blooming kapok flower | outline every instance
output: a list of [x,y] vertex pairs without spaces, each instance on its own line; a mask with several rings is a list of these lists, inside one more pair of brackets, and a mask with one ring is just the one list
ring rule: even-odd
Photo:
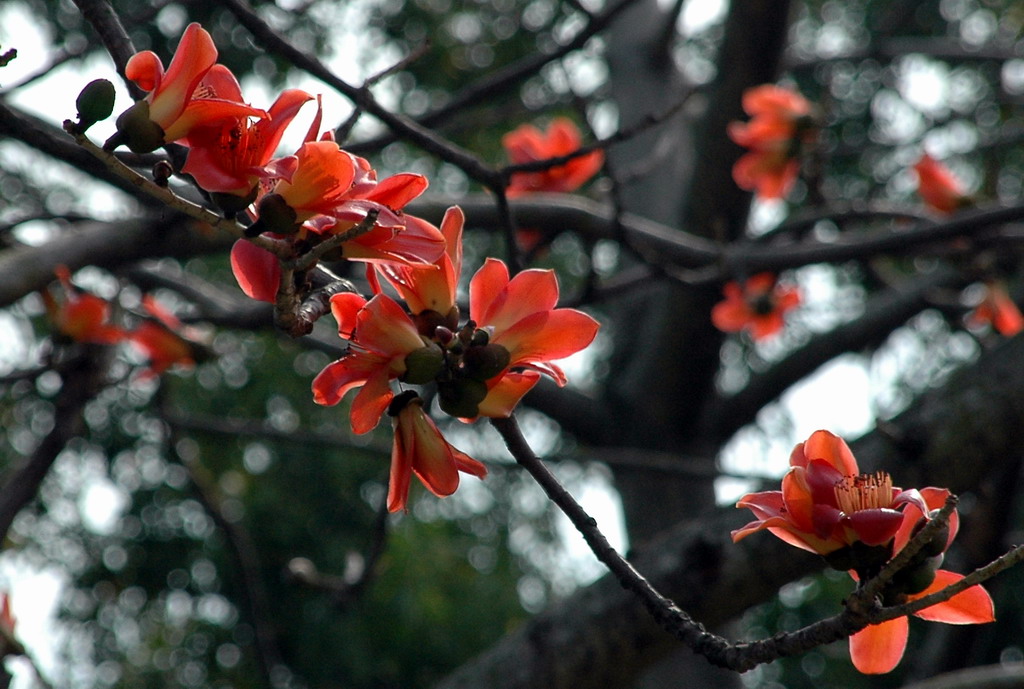
[[[191,129],[186,140],[189,150],[182,172],[193,176],[199,186],[206,191],[248,197],[264,173],[263,169],[270,161],[286,128],[304,104],[314,97],[300,89],[289,89],[280,94],[268,111],[268,117],[253,121],[247,114],[222,121],[202,124]],[[242,95],[237,80],[227,69],[218,69],[216,65],[207,76],[206,83],[210,84],[221,98],[241,103]]]
[[749,278],[741,285],[734,281],[728,282],[723,289],[725,299],[714,306],[711,315],[712,321],[716,328],[724,332],[736,332],[746,329],[756,341],[774,335],[784,327],[784,314],[799,305],[801,298],[799,289],[777,285],[777,278],[772,273],[760,273]]
[[395,399],[395,406],[401,406],[396,410],[388,410],[394,419],[394,436],[387,502],[388,511],[395,512],[406,508],[411,476],[413,472],[431,492],[440,497],[452,495],[460,483],[459,471],[483,478],[488,473],[484,465],[450,445],[437,428],[433,421],[423,410],[423,400],[413,393],[406,393]]
[[812,140],[814,135],[811,105],[800,93],[787,88],[766,84],[746,90],[742,98],[743,109],[752,119],[748,122],[731,122],[726,132],[735,143],[751,150],[737,160],[732,171],[733,179],[740,188],[755,192],[762,199],[782,198],[788,194],[799,173],[799,157],[802,146]]
[[160,146],[186,137],[194,126],[249,117],[267,117],[267,113],[221,94],[216,89],[223,82],[215,75],[211,82],[203,82],[215,65],[218,53],[211,37],[198,23],[192,23],[186,28],[166,73],[159,57],[151,51],[142,51],[132,56],[126,64],[125,75],[149,94],[125,112],[117,119],[118,133],[104,145],[110,149],[123,142],[135,153],[151,152]]
[[541,373],[549,375],[560,386],[566,383],[565,373],[553,361],[567,357],[587,347],[594,339],[600,326],[596,320],[581,311],[569,308],[555,308],[559,292],[557,278],[553,271],[533,269],[520,272],[511,279],[506,265],[500,260],[488,258],[472,279],[470,285],[470,319],[478,329],[488,333],[488,344],[501,347],[508,352],[508,362],[501,373],[487,380],[488,395],[479,403],[479,415],[491,417],[507,417],[518,402],[537,382]]
[[1024,330],[1024,315],[1009,295],[1004,284],[997,281],[988,281],[985,286],[985,295],[983,299],[967,317],[967,325],[978,327],[985,325],[991,325],[999,334],[1010,337]]
[[[850,570],[856,580],[871,576],[887,561],[906,546],[922,523],[944,504],[950,491],[933,487],[905,491],[895,487],[886,473],[860,474],[856,461],[844,440],[826,431],[816,431],[806,442],[797,445],[790,456],[790,469],[783,479],[781,491],[768,491],[744,495],[736,505],[751,509],[758,519],[731,533],[734,542],[766,529],[787,543],[824,556],[832,566]],[[959,522],[955,511],[948,520],[948,533],[940,535],[940,542],[927,544],[916,561],[899,573],[883,593],[887,606],[926,596],[962,578],[959,574],[937,569],[943,554],[957,533]],[[849,637],[851,658],[858,671],[871,674],[890,672],[899,662],[905,649],[908,627],[906,616],[876,625],[871,625]],[[982,586],[974,586],[942,603],[934,605],[914,614],[924,619],[956,624],[983,623],[993,620],[992,600]]]
[[917,490],[904,491],[893,486],[890,477],[883,472],[868,475],[860,473],[856,460],[844,440],[827,431],[820,430],[795,447],[790,458],[790,469],[782,479],[782,490],[746,494],[737,503],[737,507],[751,509],[757,519],[732,533],[733,540],[738,541],[755,532],[767,529],[779,538],[796,547],[823,555],[827,555],[858,542],[871,546],[885,545],[892,541],[903,522],[903,515],[899,510],[910,503],[925,511],[925,502]]
[[[431,264],[445,252],[444,237],[438,229],[424,220],[402,214],[400,209],[427,189],[427,178],[414,173],[400,173],[379,182],[368,161],[340,149],[332,139],[305,142],[295,155],[274,161],[265,168],[269,177],[278,179],[272,192],[260,199],[258,223],[249,229],[257,233],[265,231],[284,234],[305,233],[322,236],[344,233],[366,219],[368,212],[375,211],[378,215],[371,229],[343,243],[332,257],[376,263]],[[273,303],[280,279],[280,267],[275,256],[241,239],[233,247],[231,257],[232,270],[241,288],[252,298]]]
[[[582,142],[580,131],[572,121],[564,117],[557,117],[552,120],[544,133],[531,124],[525,124],[503,136],[502,143],[512,164],[516,165],[569,155],[580,149]],[[548,169],[531,172],[513,172],[506,194],[511,198],[531,192],[573,192],[598,173],[604,161],[604,153],[600,150],[595,150]]]
[[175,365],[191,367],[204,352],[202,345],[195,339],[195,335],[176,317],[149,295],[145,295],[142,301],[142,305],[152,318],[144,320],[138,327],[128,333],[128,339],[148,358],[149,366],[139,377],[144,380],[157,376]]
[[361,387],[351,406],[350,419],[353,431],[359,435],[375,428],[394,396],[389,381],[402,377],[408,370],[406,362],[411,353],[429,348],[404,310],[390,297],[380,294],[367,301],[357,294],[344,293],[331,297],[331,308],[339,326],[339,336],[350,341],[348,350],[341,358],[329,364],[317,375],[312,384],[313,397],[316,403],[331,406],[337,404],[350,389]]
[[925,204],[934,210],[944,214],[950,214],[973,203],[971,197],[965,192],[962,184],[945,165],[935,160],[929,154],[924,154],[914,166],[919,181],[918,192]]
[[81,292],[75,288],[71,282],[69,269],[62,264],[54,269],[64,291],[64,300],[59,305],[50,292],[44,290],[42,294],[48,314],[60,333],[78,342],[98,344],[113,344],[126,338],[124,330],[116,326],[109,324],[110,306],[106,301],[92,294]]

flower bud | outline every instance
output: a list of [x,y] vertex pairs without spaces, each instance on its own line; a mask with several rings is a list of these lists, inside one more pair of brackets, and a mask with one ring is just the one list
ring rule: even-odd
[[438,345],[431,343],[429,345],[411,352],[403,359],[407,370],[400,378],[403,382],[415,385],[421,385],[433,381],[444,365],[444,354]]
[[297,221],[297,214],[287,203],[283,197],[274,192],[263,197],[258,206],[258,220],[246,230],[246,236],[254,236],[263,232],[270,232],[278,234],[295,234],[302,224]]
[[112,114],[115,98],[115,90],[113,84],[105,79],[97,79],[86,85],[80,93],[76,101],[78,116],[78,131],[83,132],[97,122],[107,118]]
[[481,346],[471,346],[464,352],[463,359],[466,375],[475,380],[485,381],[501,373],[510,364],[510,354],[506,348],[497,344],[488,344]]
[[479,404],[487,395],[487,387],[483,382],[469,379],[464,379],[438,385],[439,398],[442,411],[457,418],[473,418],[479,415]]
[[888,589],[897,594],[914,594],[919,593],[931,585],[935,578],[938,569],[944,558],[943,554],[927,558],[900,571],[895,575]]
[[111,150],[123,142],[133,153],[150,153],[164,144],[164,129],[150,119],[150,107],[148,101],[140,100],[119,115],[116,121],[117,133],[104,144],[104,149]]

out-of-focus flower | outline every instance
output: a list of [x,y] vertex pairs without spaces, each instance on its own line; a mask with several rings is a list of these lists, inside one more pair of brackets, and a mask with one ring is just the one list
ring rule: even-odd
[[64,297],[60,304],[49,291],[44,290],[42,294],[48,314],[60,333],[78,342],[98,344],[111,344],[119,342],[125,338],[125,331],[109,323],[110,305],[104,300],[94,295],[77,290],[71,282],[69,269],[62,264],[54,270],[62,286]]
[[11,597],[5,592],[0,592],[0,628],[2,628],[4,635],[14,637],[16,626],[16,619],[13,614],[11,604]]
[[145,320],[128,334],[128,338],[149,361],[149,367],[138,377],[143,380],[157,376],[176,365],[190,367],[206,355],[206,348],[197,340],[197,335],[152,297],[146,294],[142,302],[143,307],[151,317]]
[[109,150],[123,142],[136,153],[149,152],[165,144],[184,138],[198,125],[236,120],[248,117],[268,117],[267,113],[230,98],[216,90],[225,84],[225,66],[215,66],[218,53],[210,35],[197,23],[192,23],[186,29],[166,73],[159,57],[151,51],[136,53],[126,64],[125,75],[149,94],[120,115],[117,120],[118,133],[104,144]]
[[816,135],[810,103],[798,92],[770,84],[766,84],[747,90],[743,96],[743,108],[752,119],[748,122],[731,122],[726,132],[734,142],[750,150],[735,163],[732,173],[735,182],[740,188],[755,192],[762,199],[782,198],[788,194],[798,176],[800,155],[804,146],[812,142]]
[[423,410],[423,401],[413,393],[405,393],[395,399],[393,405],[400,408],[388,410],[394,419],[394,436],[387,503],[388,510],[393,512],[405,509],[407,502],[411,476],[413,472],[431,492],[440,497],[452,495],[460,483],[459,472],[468,473],[483,479],[487,472],[484,465],[450,445],[437,428],[433,421]]
[[[516,165],[569,155],[580,149],[582,142],[580,131],[572,121],[564,117],[557,117],[552,120],[546,131],[542,131],[530,124],[525,124],[503,136],[502,143],[512,164]],[[513,173],[506,193],[510,198],[533,192],[574,192],[600,171],[604,161],[604,151],[596,150],[572,159],[563,164],[539,171]]]
[[777,284],[777,277],[770,273],[761,273],[751,277],[742,284],[732,281],[726,284],[723,289],[725,299],[714,306],[711,315],[712,321],[716,328],[724,332],[737,332],[746,329],[754,339],[758,340],[769,337],[781,331],[785,323],[784,314],[801,303],[800,293],[798,289]]
[[1010,337],[1024,330],[1024,315],[1009,295],[1004,284],[997,281],[988,281],[986,285],[986,292],[983,299],[967,317],[968,326],[979,327],[989,325],[1002,335]]
[[927,206],[940,213],[947,214],[953,213],[958,210],[973,205],[973,199],[966,194],[961,183],[945,165],[933,159],[930,155],[924,154],[914,166],[919,181],[918,188],[918,193]]
[[[319,404],[336,405],[350,389],[362,387],[352,403],[350,417],[353,432],[361,434],[372,430],[377,424],[394,396],[389,381],[405,376],[409,369],[407,362],[410,356],[417,357],[419,350],[428,350],[425,355],[430,356],[431,345],[421,338],[409,317],[395,301],[386,295],[380,294],[367,301],[357,294],[343,293],[331,298],[332,311],[339,325],[339,336],[349,340],[349,348],[345,355],[325,367],[314,380],[312,386],[314,400]],[[440,370],[440,349],[433,345],[436,355],[437,365],[435,371]]]

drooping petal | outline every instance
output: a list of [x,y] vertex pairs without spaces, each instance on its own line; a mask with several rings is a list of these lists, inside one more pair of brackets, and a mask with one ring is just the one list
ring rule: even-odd
[[849,642],[851,659],[857,670],[865,674],[882,674],[890,672],[898,665],[903,656],[907,642],[909,626],[908,619],[904,616],[875,625],[871,625],[851,636]]
[[[981,585],[975,585],[945,601],[919,611],[915,615],[926,620],[951,624],[980,624],[994,621],[994,605],[990,595]],[[963,575],[945,570],[937,570],[934,582],[922,592],[908,596],[912,601],[938,591],[964,578]]]
[[360,356],[353,354],[349,354],[329,364],[317,375],[312,383],[312,391],[314,400],[317,404],[332,406],[340,402],[346,393],[350,390],[364,384],[368,376],[381,365],[381,359],[370,356]]
[[415,438],[411,424],[401,424],[396,417],[394,424],[394,437],[391,460],[387,501],[387,508],[390,513],[406,509],[412,473],[413,454],[416,448]]
[[525,371],[521,373],[513,372],[506,372],[494,385],[489,387],[486,397],[479,403],[479,415],[491,418],[508,418],[526,393],[536,385],[540,378],[538,373],[531,371]]
[[552,311],[535,313],[523,319],[504,332],[497,333],[492,342],[503,346],[509,351],[511,358],[510,366],[561,359],[571,355],[587,347],[595,338],[600,326],[597,321],[585,313],[572,309],[556,309]]
[[250,298],[269,303],[275,303],[280,283],[281,267],[276,256],[249,241],[241,239],[235,242],[230,253],[230,263],[233,274],[242,291]]
[[353,401],[350,414],[350,421],[353,432],[357,434],[364,434],[372,430],[376,427],[394,396],[389,384],[391,378],[389,369],[384,365],[379,365],[371,371]]
[[419,405],[411,405],[405,409],[414,415],[412,422],[416,445],[416,450],[413,461],[413,470],[423,483],[431,492],[440,497],[451,495],[459,487],[459,473],[452,454],[452,449],[431,420],[423,411]]

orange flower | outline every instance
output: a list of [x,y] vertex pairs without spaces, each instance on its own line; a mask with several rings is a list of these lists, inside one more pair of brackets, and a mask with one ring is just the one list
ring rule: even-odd
[[0,628],[2,628],[4,636],[14,637],[16,626],[16,619],[12,613],[11,602],[11,597],[5,592],[0,592]]
[[392,453],[387,506],[389,511],[395,512],[406,508],[411,476],[413,472],[431,492],[440,497],[452,495],[460,483],[459,472],[464,472],[482,478],[488,473],[484,465],[450,445],[441,434],[432,420],[424,411],[422,399],[410,392],[397,397],[389,412],[394,418],[395,435]]
[[802,146],[811,142],[814,136],[811,106],[803,96],[792,90],[768,84],[746,90],[743,96],[743,109],[753,118],[748,122],[731,122],[726,132],[734,142],[750,150],[735,163],[732,174],[735,182],[742,189],[753,191],[762,199],[782,198],[787,195],[796,179],[799,171],[799,157]]
[[560,387],[566,383],[565,373],[552,361],[567,357],[587,347],[596,336],[600,324],[587,314],[571,308],[555,308],[559,292],[556,275],[550,270],[526,270],[510,279],[507,266],[500,260],[488,258],[472,279],[470,286],[470,319],[477,328],[488,334],[487,343],[504,349],[508,354],[508,361],[501,373],[487,379],[488,394],[479,404],[479,415],[491,417],[507,417],[522,397],[539,379],[541,373],[550,375]]
[[913,167],[919,179],[918,193],[929,207],[941,213],[950,214],[973,203],[971,198],[965,193],[962,185],[945,165],[937,161],[925,153]]
[[998,332],[1007,337],[1015,335],[1024,329],[1024,317],[1016,304],[1009,295],[1004,284],[996,281],[988,281],[986,285],[986,293],[980,304],[968,315],[967,320],[968,325],[974,327],[990,325]]
[[[924,522],[943,506],[950,491],[933,487],[905,490],[893,487],[891,479],[883,472],[860,475],[856,460],[844,440],[822,429],[794,448],[781,490],[743,495],[736,507],[751,509],[757,519],[732,533],[734,543],[760,530],[767,530],[791,545],[823,555],[832,567],[848,570],[858,582],[874,576],[888,560],[903,549]],[[893,605],[920,598],[956,582],[963,576],[937,568],[958,530],[959,520],[955,511],[948,520],[947,531],[928,543],[883,591],[883,604]],[[908,627],[906,616],[876,625],[871,625],[849,637],[851,658],[858,671],[871,674],[890,672],[899,662],[906,646]],[[990,595],[979,585],[914,614],[923,619],[954,624],[984,623],[994,619]]]
[[223,74],[227,69],[221,66],[214,70],[218,52],[210,36],[198,23],[192,23],[186,29],[166,73],[159,57],[150,50],[134,54],[126,65],[125,75],[149,94],[117,119],[118,133],[108,141],[104,147],[113,148],[121,142],[137,153],[149,152],[163,145],[186,137],[194,126],[251,117],[268,117],[266,112],[253,108],[218,91],[224,85]]
[[[546,132],[542,132],[532,125],[525,124],[503,136],[502,143],[513,165],[524,164],[568,155],[578,150],[582,144],[581,132],[572,121],[564,117],[557,117],[552,120]],[[604,162],[604,151],[596,150],[548,169],[534,172],[513,172],[506,194],[511,198],[531,192],[573,192],[598,173]]]
[[100,344],[112,344],[125,339],[125,333],[121,328],[109,324],[110,308],[106,301],[94,295],[78,291],[70,281],[70,271],[66,266],[61,265],[54,269],[64,291],[64,303],[58,304],[49,290],[42,293],[48,314],[60,333],[78,342]]
[[134,330],[128,333],[128,339],[149,359],[149,367],[140,375],[140,379],[145,380],[159,375],[173,366],[177,365],[191,367],[204,352],[191,330],[185,327],[177,318],[150,296],[146,294],[142,301],[143,307],[153,318],[145,320]]
[[828,555],[857,543],[873,546],[883,546],[892,542],[905,518],[899,509],[908,505],[926,506],[918,490],[904,491],[893,486],[890,477],[883,472],[868,475],[860,473],[855,459],[843,439],[820,429],[795,447],[790,457],[790,469],[782,479],[782,491],[768,491],[745,495],[737,502],[737,507],[751,509],[758,519],[731,533],[733,540],[738,541],[758,531],[767,530],[791,545],[823,555]]
[[332,311],[339,325],[339,336],[350,341],[349,348],[342,358],[326,366],[312,382],[313,399],[319,404],[331,406],[337,404],[350,389],[361,387],[352,404],[350,418],[353,431],[359,435],[375,428],[394,396],[389,381],[405,376],[408,370],[407,359],[414,352],[428,348],[409,317],[396,302],[386,295],[378,295],[367,301],[357,294],[343,293],[331,298]]
[[749,331],[754,340],[759,340],[774,335],[784,327],[784,314],[799,305],[801,299],[799,291],[795,288],[779,286],[774,275],[770,273],[760,273],[746,280],[742,286],[737,282],[733,281],[726,284],[723,289],[725,299],[714,306],[711,316],[714,326],[724,332]]
[[[249,229],[251,233],[293,234],[297,232],[330,235],[344,233],[363,221],[372,210],[378,214],[373,228],[341,244],[339,258],[375,263],[432,264],[445,252],[445,240],[438,228],[421,219],[401,213],[402,208],[426,189],[427,179],[419,174],[400,173],[379,182],[368,161],[340,149],[334,141],[328,139],[305,142],[295,155],[273,161],[264,168],[268,177],[278,180],[272,192],[262,197],[258,205],[259,219]],[[273,303],[279,286],[280,267],[275,256],[240,239],[231,251],[232,270],[241,288],[251,298]]]
[[[268,117],[254,121],[246,114],[213,123],[205,123],[191,129],[187,136],[188,156],[182,172],[193,176],[200,187],[209,192],[218,192],[244,197],[249,196],[258,181],[264,174],[263,167],[269,163],[286,128],[304,104],[314,97],[300,89],[290,89],[281,93],[269,110]],[[226,69],[215,66],[207,76],[206,82],[211,84],[220,97],[233,102],[242,103],[241,90],[235,77]]]

